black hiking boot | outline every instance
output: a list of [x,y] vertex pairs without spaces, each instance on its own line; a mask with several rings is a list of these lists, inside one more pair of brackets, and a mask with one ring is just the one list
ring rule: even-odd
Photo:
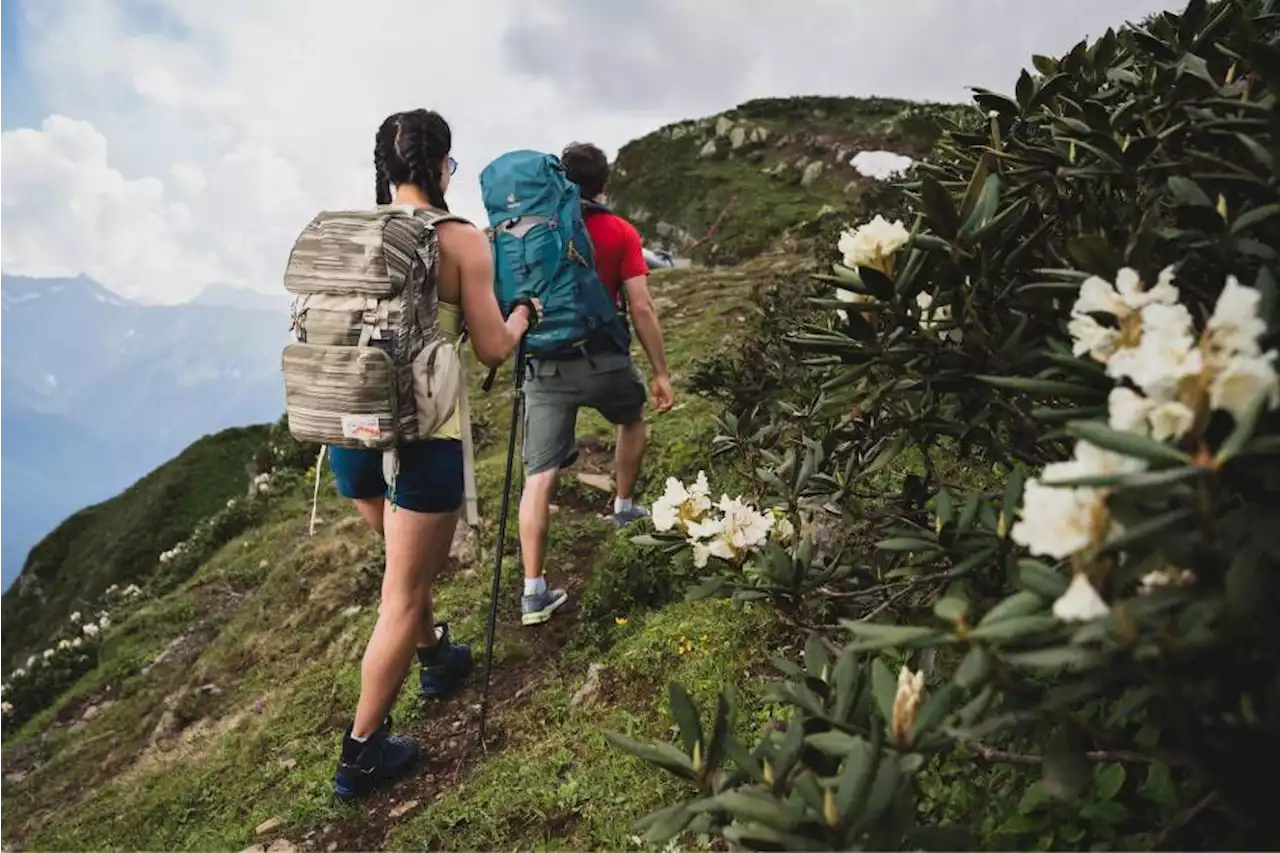
[[350,727],[344,734],[341,754],[334,780],[334,793],[339,799],[353,801],[370,793],[377,787],[402,775],[412,767],[420,755],[419,744],[410,736],[390,736],[391,719],[389,715],[381,727],[362,743],[352,739]]
[[448,622],[436,625],[440,632],[436,647],[429,649],[419,649],[417,654],[420,666],[420,692],[423,699],[442,700],[448,698],[471,673],[473,666],[472,652],[467,644],[455,644],[451,642]]

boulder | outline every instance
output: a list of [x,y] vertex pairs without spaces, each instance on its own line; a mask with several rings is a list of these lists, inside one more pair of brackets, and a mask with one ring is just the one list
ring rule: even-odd
[[740,125],[733,128],[729,136],[731,150],[737,150],[741,148],[746,144],[747,138],[747,127]]
[[699,158],[703,159],[714,156],[717,152],[717,148],[714,138],[706,142],[699,152]]
[[715,126],[715,136],[722,138],[729,136],[734,127],[733,120],[725,116],[721,116],[717,118]]

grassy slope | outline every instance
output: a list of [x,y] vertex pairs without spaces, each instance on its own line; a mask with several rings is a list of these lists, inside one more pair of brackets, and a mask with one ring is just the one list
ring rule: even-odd
[[[728,264],[753,255],[802,224],[818,218],[825,207],[839,209],[868,204],[883,185],[859,175],[847,162],[858,151],[884,149],[914,157],[922,155],[937,141],[937,124],[929,118],[950,108],[888,99],[831,98],[827,97],[752,100],[722,115],[726,119],[746,128],[764,128],[769,138],[732,150],[728,136],[717,136],[717,117],[674,124],[632,142],[621,149],[608,193],[634,218],[649,240],[662,240],[658,224],[675,225],[695,241],[714,230],[694,253],[694,257]],[[824,168],[813,184],[801,187],[802,163],[823,162]],[[718,153],[705,157],[699,155],[707,141],[714,141]],[[782,173],[769,174],[784,165]]]
[[[423,776],[440,805],[407,815],[399,827],[386,822],[389,803],[359,815],[334,807],[328,789],[337,740],[358,695],[358,661],[375,616],[381,546],[330,488],[321,491],[322,529],[313,540],[305,534],[310,489],[305,482],[279,498],[262,524],[223,547],[179,588],[125,616],[105,645],[103,664],[4,745],[7,780],[3,826],[6,839],[34,848],[226,848],[252,841],[257,824],[277,816],[295,839],[329,826],[333,836],[378,845],[389,831],[404,845],[449,837],[449,846],[539,844],[566,837],[588,846],[617,846],[628,821],[670,794],[665,779],[608,748],[599,733],[602,726],[659,734],[668,723],[657,686],[664,675],[688,680],[705,696],[739,678],[768,626],[767,614],[731,614],[715,603],[674,607],[644,623],[645,606],[661,603],[615,577],[641,577],[645,558],[623,539],[613,540],[599,517],[608,497],[567,479],[557,498],[561,508],[553,519],[552,564],[574,578],[575,600],[552,647],[539,633],[503,629],[495,687],[503,752],[490,756],[472,777],[470,694],[443,708],[425,707],[408,690],[394,714],[399,724],[448,752],[461,787],[431,763]],[[751,282],[789,260],[765,258],[732,271],[668,271],[654,278],[654,292],[664,301],[670,360],[677,375],[714,339],[732,334]],[[655,422],[648,482],[703,464],[713,427],[711,404],[685,395],[679,411]],[[480,644],[487,593],[487,548],[478,562],[442,578],[438,607],[459,638]],[[593,652],[571,622],[579,615],[603,630],[579,632],[617,642],[604,659],[617,672],[616,688],[599,708],[570,713],[566,700],[581,681]],[[486,520],[481,539],[489,542],[506,447],[501,438],[485,448],[478,470]],[[508,421],[509,392],[475,398],[477,414],[497,434]],[[507,558],[502,623],[514,622],[517,564]],[[608,436],[606,425],[590,412],[579,425],[580,436]],[[677,655],[676,641],[690,631],[696,635],[694,652]],[[454,737],[439,731],[449,713],[461,714]],[[562,820],[551,828],[536,816],[558,810]],[[92,720],[77,722],[91,703],[101,709]],[[625,627],[613,622],[613,614],[633,614]],[[500,820],[493,811],[510,801]],[[576,778],[577,794],[563,780]]]
[[226,503],[229,498],[244,495],[249,480],[245,465],[266,434],[266,427],[248,427],[227,430],[198,440],[176,458],[147,475],[117,497],[85,509],[68,518],[32,550],[21,577],[3,597],[3,641],[5,661],[15,661],[45,642],[70,613],[98,596],[110,585],[145,581],[154,570],[158,554],[185,538],[198,521]]

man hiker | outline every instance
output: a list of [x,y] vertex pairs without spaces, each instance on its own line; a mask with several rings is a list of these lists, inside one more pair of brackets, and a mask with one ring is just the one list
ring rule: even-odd
[[578,458],[575,429],[578,408],[593,408],[617,427],[615,463],[616,487],[613,520],[618,528],[649,513],[634,501],[633,493],[649,433],[643,415],[646,391],[643,378],[630,357],[628,313],[653,372],[650,390],[656,411],[667,412],[673,405],[673,395],[657,312],[647,285],[648,270],[639,233],[631,223],[599,204],[609,175],[609,164],[604,152],[593,144],[572,143],[560,155],[568,179],[580,187],[585,225],[592,243],[597,274],[619,310],[620,335],[600,337],[583,348],[552,358],[530,358],[530,371],[524,387],[525,403],[523,454],[526,478],[519,508],[519,532],[525,579],[522,601],[522,625],[545,623],[568,597],[563,589],[548,590],[543,569],[551,500],[559,470],[569,466]]

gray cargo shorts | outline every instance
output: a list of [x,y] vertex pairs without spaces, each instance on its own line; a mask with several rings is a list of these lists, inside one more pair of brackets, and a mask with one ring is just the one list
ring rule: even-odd
[[577,458],[576,423],[578,408],[593,408],[612,424],[625,425],[640,421],[647,396],[644,380],[629,355],[607,355],[561,360],[532,360],[530,366],[530,374],[524,384],[523,458],[526,477],[569,466]]

